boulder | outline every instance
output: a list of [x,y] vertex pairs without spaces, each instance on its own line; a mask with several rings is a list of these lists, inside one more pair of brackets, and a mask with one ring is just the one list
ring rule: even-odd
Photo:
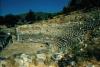
[[63,54],[61,53],[55,53],[52,55],[52,59],[55,61],[56,61],[60,60],[63,56]]
[[36,54],[37,60],[38,61],[45,61],[46,59],[46,54],[42,53],[40,54]]
[[29,55],[25,54],[21,54],[21,55],[15,57],[15,63],[19,64],[19,67],[29,67],[29,64],[32,63],[32,59]]

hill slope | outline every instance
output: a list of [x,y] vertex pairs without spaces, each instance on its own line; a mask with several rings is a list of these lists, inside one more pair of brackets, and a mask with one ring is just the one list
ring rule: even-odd
[[[17,67],[21,66],[21,67],[26,67],[24,66],[25,64],[23,63],[22,62],[23,66],[20,65],[22,64],[18,62],[22,61],[21,60],[20,57],[30,59],[32,62],[25,61],[25,63],[34,67],[34,61],[38,61],[39,58],[41,58],[36,55],[41,54],[40,56],[42,56],[42,61],[44,65],[47,63],[47,65],[54,65],[54,67],[57,67],[56,63],[54,64],[51,63],[57,60],[50,59],[57,53],[58,53],[62,56],[66,54],[70,55],[74,55],[75,56],[73,57],[77,57],[77,61],[83,60],[82,58],[84,58],[84,61],[88,58],[88,59],[92,60],[94,56],[96,60],[97,59],[100,59],[98,56],[100,56],[99,49],[100,51],[100,9],[94,9],[96,10],[92,10],[89,12],[84,12],[86,13],[79,11],[71,12],[70,15],[64,16],[66,15],[61,15],[57,16],[52,19],[41,21],[40,22],[40,23],[29,24],[27,25],[17,26],[15,30],[16,32],[14,36],[13,34],[13,41],[12,45],[7,46],[0,54],[1,57],[5,57],[7,61],[3,60],[3,61],[7,63],[0,63],[4,65],[8,65],[8,67],[10,67],[13,65],[14,65]],[[99,63],[100,62],[93,64],[93,62],[87,61],[88,62],[92,64],[90,65],[98,65]],[[31,58],[31,59],[25,56],[28,54]],[[49,58],[46,58],[44,61],[44,55]],[[58,61],[57,59],[58,62],[59,63],[60,63],[61,57]],[[14,64],[10,63],[13,61],[14,61]],[[16,62],[19,65],[17,66],[16,66]],[[32,57],[34,56],[37,56],[36,58]],[[87,62],[86,66],[89,65]],[[94,59],[94,62],[97,62],[97,60],[95,61]],[[80,63],[79,62],[80,65],[84,63]],[[75,59],[74,61],[76,62],[76,58]],[[46,67],[48,66],[44,66],[42,67]],[[78,65],[78,62],[77,64],[75,65]],[[14,37],[16,38],[15,40]],[[66,58],[68,57],[63,57]],[[28,67],[30,66],[25,66]],[[24,53],[24,57],[23,55]],[[18,54],[18,58],[17,56]],[[17,58],[17,62],[16,60]],[[63,64],[62,62],[61,64]],[[81,67],[83,67],[82,65]],[[48,55],[50,56],[47,56]],[[92,58],[89,58],[90,57]]]

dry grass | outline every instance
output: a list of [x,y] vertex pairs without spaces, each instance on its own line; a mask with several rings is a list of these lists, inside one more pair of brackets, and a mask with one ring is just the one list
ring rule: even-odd
[[100,67],[100,61],[92,60],[88,61],[82,61],[77,64],[78,67],[88,67],[86,66],[91,65],[95,67]]
[[46,49],[45,44],[39,43],[21,43],[15,42],[14,44],[10,45],[6,48],[0,53],[0,56],[7,57],[12,56],[10,55],[22,53],[30,54],[37,53],[35,52],[41,49]]

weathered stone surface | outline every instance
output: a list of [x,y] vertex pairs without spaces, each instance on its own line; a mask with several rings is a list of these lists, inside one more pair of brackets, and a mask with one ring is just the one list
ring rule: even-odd
[[5,60],[1,60],[3,61],[0,61],[0,67],[2,67],[6,66],[7,62]]
[[20,56],[16,56],[15,60],[16,61],[14,62],[19,64],[19,67],[29,67],[29,63],[32,63],[32,59],[29,55],[25,54],[21,54]]
[[40,60],[45,61],[46,59],[46,54],[36,54],[37,60],[40,61]]
[[11,45],[12,41],[12,37],[10,33],[0,32],[0,51],[4,49],[10,42]]
[[57,61],[61,59],[61,57],[62,59],[64,54],[62,53],[55,53],[52,55],[52,59],[55,61]]

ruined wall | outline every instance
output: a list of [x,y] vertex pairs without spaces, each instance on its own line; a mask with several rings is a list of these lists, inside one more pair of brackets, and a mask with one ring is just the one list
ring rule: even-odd
[[53,24],[55,23],[51,24],[53,23],[49,24],[44,23],[44,24],[41,23],[39,24],[26,25],[18,26],[16,29],[16,33],[17,41],[23,41],[28,42],[26,41],[35,42],[49,42],[53,41],[55,37],[61,35],[62,33],[61,34],[62,30],[62,26],[59,25],[61,24]]

